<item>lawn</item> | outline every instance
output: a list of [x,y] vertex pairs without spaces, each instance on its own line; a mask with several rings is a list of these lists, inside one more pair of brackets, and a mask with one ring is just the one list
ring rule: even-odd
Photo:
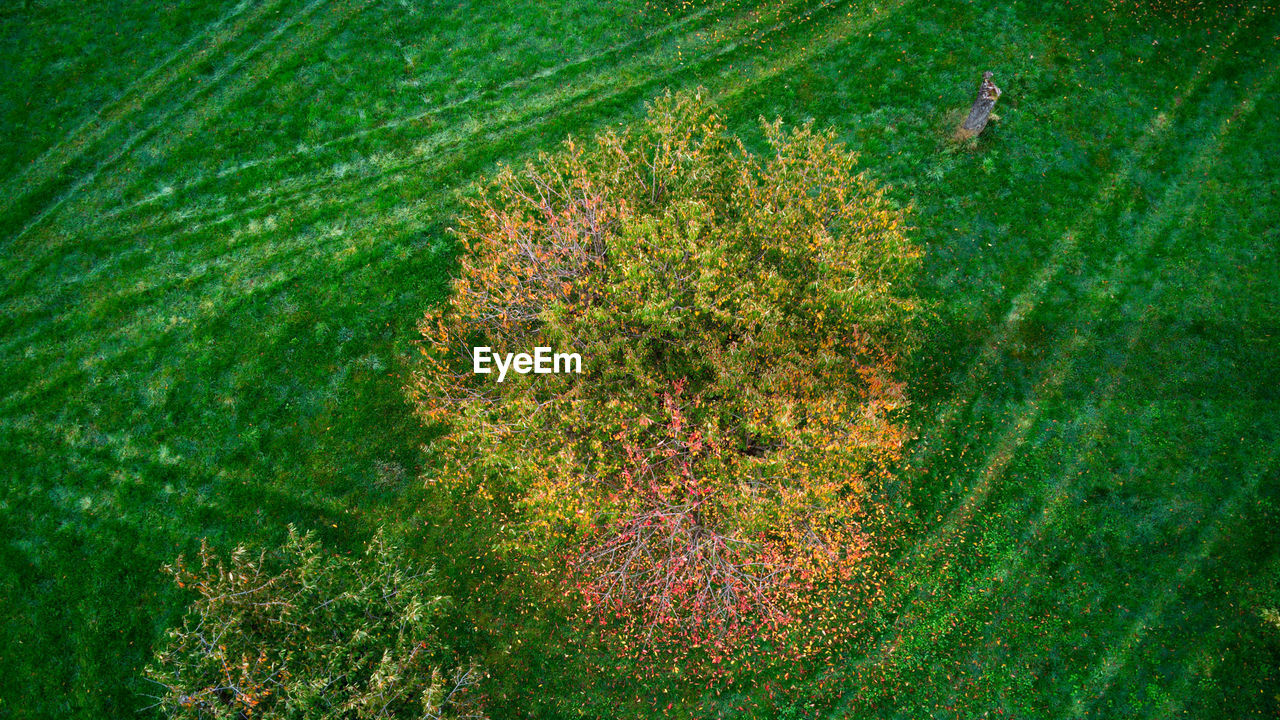
[[[1177,0],[977,3],[960,0],[496,3],[324,0],[37,3],[1,10],[0,425],[0,718],[146,717],[141,668],[184,602],[158,568],[205,537],[219,547],[278,543],[292,522],[349,551],[384,523],[411,540],[459,598],[451,630],[491,668],[494,718],[608,716],[619,709],[667,706],[558,644],[553,619],[518,616],[481,525],[464,516],[477,508],[423,488],[425,430],[402,398],[419,316],[445,296],[455,260],[449,222],[468,183],[503,162],[517,162],[566,138],[633,121],[662,90],[703,86],[750,145],[759,143],[758,116],[832,126],[910,215],[926,259],[919,290],[931,306],[921,349],[909,364],[914,439],[896,483],[882,490],[896,517],[885,540],[894,560],[884,602],[859,644],[821,674],[732,682],[711,690],[673,681],[674,712],[769,717],[1273,717],[1280,702],[1280,638],[1267,636],[1258,611],[1280,603],[1280,94],[1280,12],[1267,1],[1206,6]],[[955,148],[946,139],[987,68],[1004,91],[996,122],[974,147]]]

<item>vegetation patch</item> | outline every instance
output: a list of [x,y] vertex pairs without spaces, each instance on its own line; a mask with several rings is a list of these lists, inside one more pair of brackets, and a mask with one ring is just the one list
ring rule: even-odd
[[459,720],[482,717],[475,688],[483,674],[473,663],[442,670],[441,663],[454,661],[433,625],[447,599],[433,593],[434,573],[405,561],[402,551],[377,535],[360,556],[342,557],[322,551],[314,537],[291,529],[285,546],[272,553],[260,552],[256,557],[241,545],[225,559],[203,544],[193,566],[180,559],[166,568],[178,586],[196,595],[181,626],[169,630],[146,677],[163,691],[155,705],[167,718],[239,720],[254,717],[307,720],[326,718]]

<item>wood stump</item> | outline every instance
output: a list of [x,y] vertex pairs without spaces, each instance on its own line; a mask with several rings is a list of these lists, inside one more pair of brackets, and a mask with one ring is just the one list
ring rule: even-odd
[[958,141],[968,140],[978,136],[986,127],[991,117],[996,102],[1001,94],[1001,90],[992,81],[993,73],[989,71],[983,73],[983,78],[975,100],[967,117],[955,132],[954,138]]

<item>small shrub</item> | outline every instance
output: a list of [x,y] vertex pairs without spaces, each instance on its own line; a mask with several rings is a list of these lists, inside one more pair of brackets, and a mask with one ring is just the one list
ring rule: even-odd
[[179,586],[197,594],[182,625],[170,630],[146,675],[164,691],[157,704],[165,717],[189,719],[303,718],[416,719],[483,718],[474,689],[482,674],[475,665],[464,665],[449,673],[440,670],[449,653],[431,624],[445,600],[430,591],[431,576],[406,567],[397,549],[375,537],[363,557],[345,558],[321,553],[313,538],[290,529],[289,540],[279,553],[254,556],[240,546],[225,561],[203,544],[194,568],[181,559],[166,568]]

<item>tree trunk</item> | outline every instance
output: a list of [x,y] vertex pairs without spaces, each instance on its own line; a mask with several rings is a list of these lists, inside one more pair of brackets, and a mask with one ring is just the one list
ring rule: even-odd
[[963,141],[977,136],[986,128],[996,102],[1001,94],[1000,90],[992,81],[993,73],[989,71],[983,73],[983,79],[972,107],[968,116],[955,133],[955,139]]

